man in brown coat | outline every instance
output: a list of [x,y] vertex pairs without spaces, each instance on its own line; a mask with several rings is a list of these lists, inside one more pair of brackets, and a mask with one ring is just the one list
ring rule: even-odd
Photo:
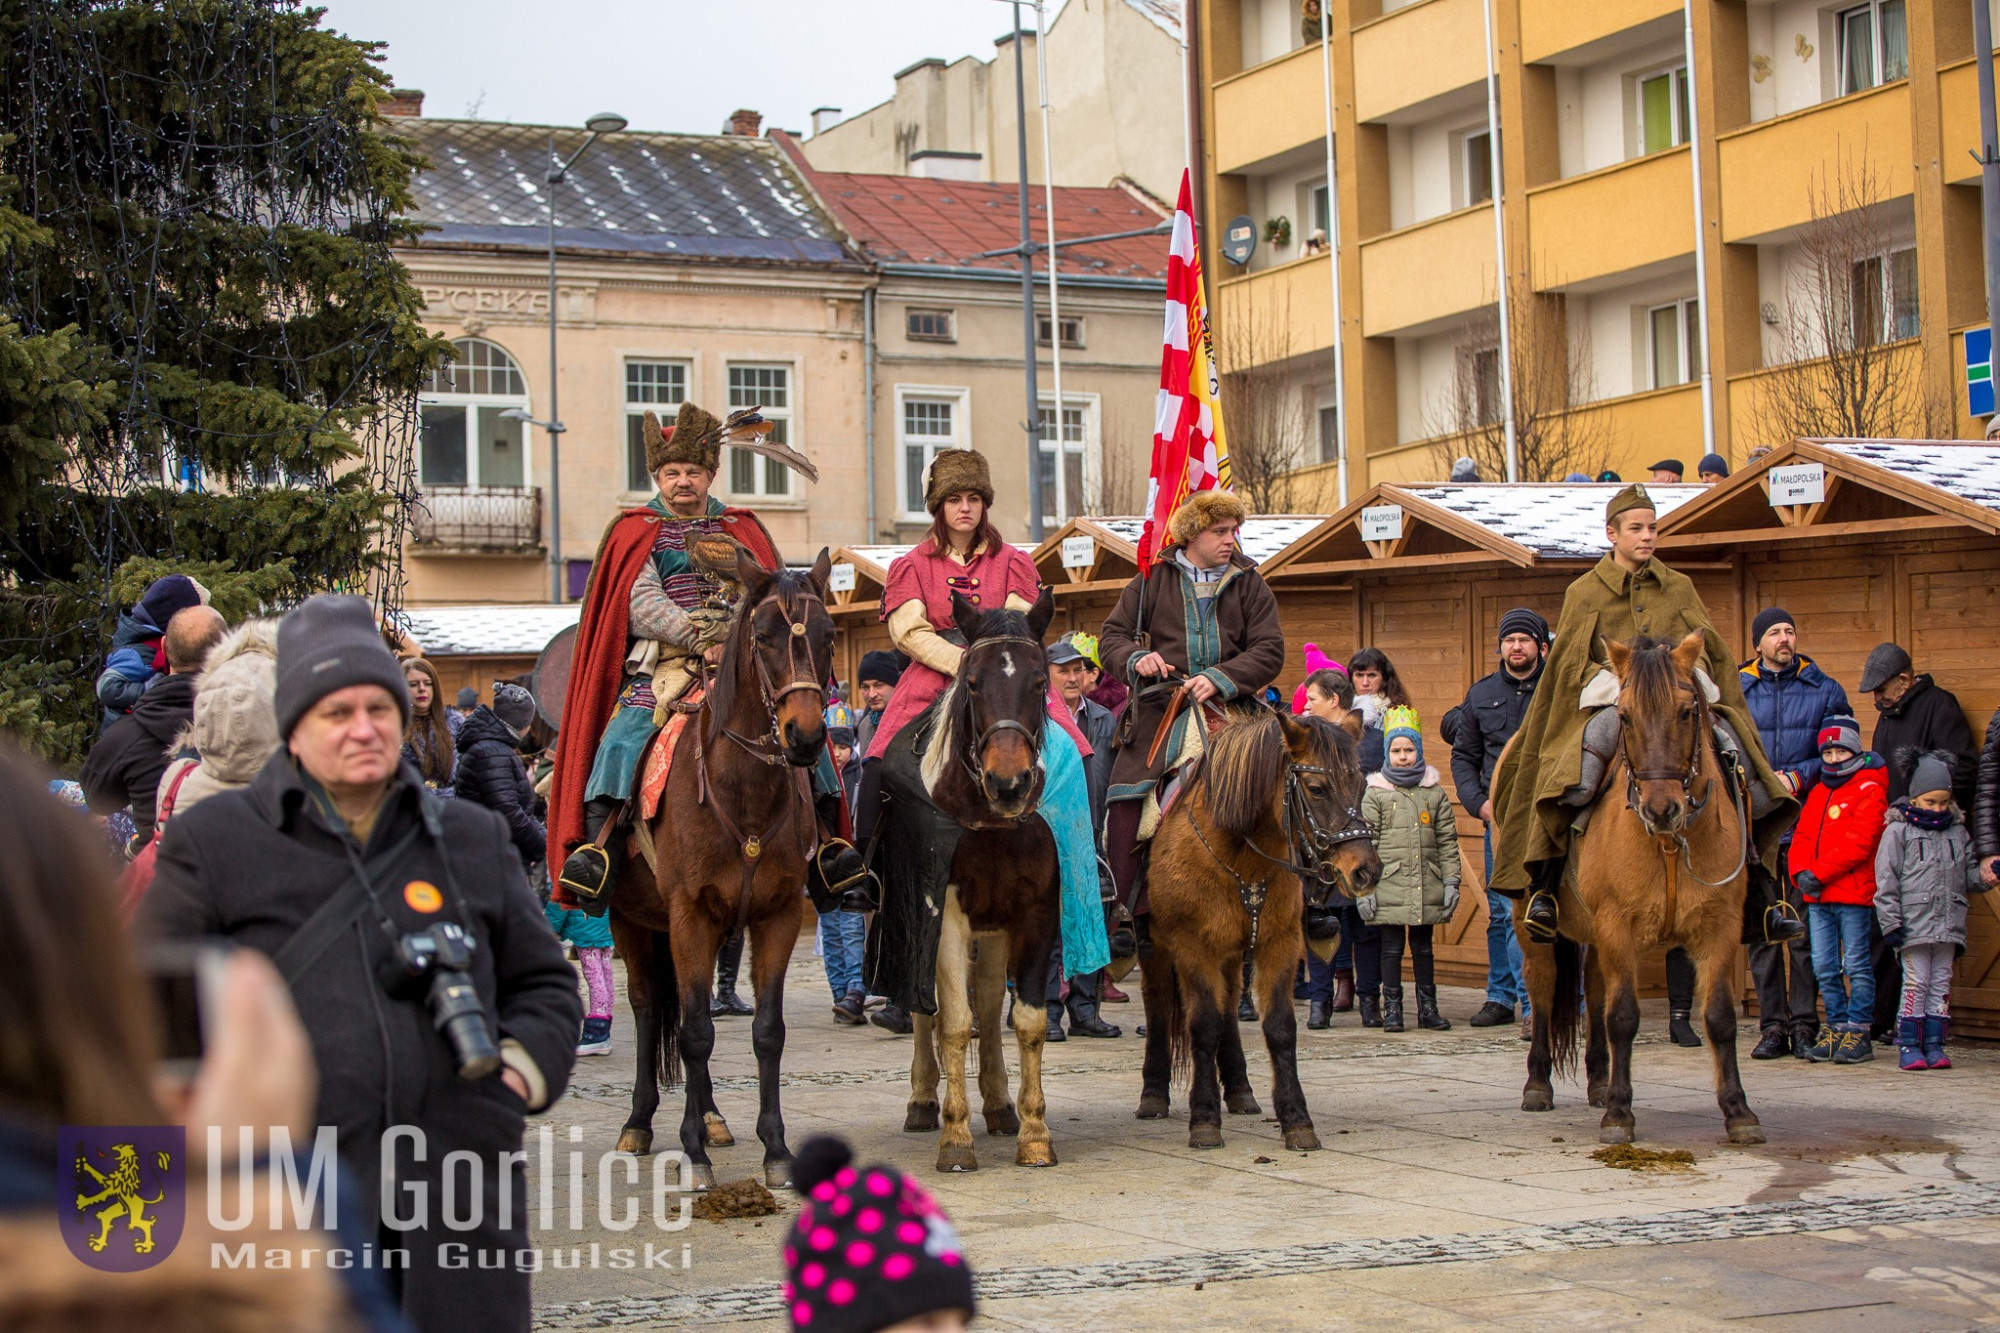
[[[1245,508],[1232,493],[1205,490],[1189,496],[1168,519],[1169,544],[1158,562],[1129,582],[1102,631],[1099,647],[1104,670],[1122,678],[1134,691],[1128,710],[1132,726],[1113,763],[1107,800],[1105,848],[1121,900],[1136,914],[1145,910],[1137,875],[1137,854],[1156,786],[1166,773],[1202,751],[1204,703],[1257,697],[1277,676],[1285,661],[1285,645],[1274,596],[1252,562],[1236,548]],[[1156,754],[1155,742],[1178,692],[1186,696]]]

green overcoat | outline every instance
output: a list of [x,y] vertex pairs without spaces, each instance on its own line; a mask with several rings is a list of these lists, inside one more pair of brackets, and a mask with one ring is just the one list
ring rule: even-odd
[[1641,634],[1672,644],[1699,628],[1707,645],[1702,668],[1718,690],[1715,711],[1727,720],[1743,744],[1755,775],[1778,804],[1753,827],[1758,852],[1767,870],[1776,867],[1777,842],[1796,817],[1797,806],[1771,768],[1743,698],[1736,661],[1713,626],[1691,580],[1654,558],[1634,574],[1626,572],[1609,553],[1568,588],[1544,673],[1520,729],[1495,772],[1492,784],[1495,830],[1493,889],[1515,893],[1530,888],[1529,864],[1566,858],[1575,810],[1560,803],[1560,795],[1580,781],[1583,731],[1589,715],[1579,704],[1580,691],[1608,662],[1605,641],[1629,641]]

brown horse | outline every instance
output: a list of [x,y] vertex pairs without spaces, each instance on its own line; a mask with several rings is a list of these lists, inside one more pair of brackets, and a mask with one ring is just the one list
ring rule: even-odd
[[1167,1116],[1171,1075],[1192,1063],[1189,1144],[1196,1149],[1222,1146],[1221,1101],[1235,1114],[1256,1114],[1237,1016],[1245,954],[1254,958],[1253,984],[1273,1076],[1273,1099],[1286,1148],[1307,1151],[1320,1148],[1298,1076],[1292,984],[1304,951],[1303,913],[1308,882],[1317,907],[1337,893],[1353,898],[1367,894],[1381,873],[1370,829],[1358,813],[1364,780],[1357,755],[1358,712],[1345,727],[1259,709],[1219,730],[1152,840],[1147,873],[1151,950],[1145,964],[1146,1045],[1138,1119]]
[[1586,1065],[1590,1105],[1604,1107],[1600,1141],[1629,1144],[1634,1135],[1630,1060],[1639,1017],[1635,972],[1640,951],[1661,945],[1683,947],[1696,966],[1699,1003],[1709,1038],[1718,1098],[1730,1143],[1761,1143],[1765,1137],[1741,1085],[1736,1050],[1736,1017],[1730,986],[1751,852],[1746,775],[1739,772],[1732,795],[1713,738],[1712,710],[1694,672],[1704,653],[1704,632],[1696,630],[1671,647],[1645,638],[1606,645],[1612,671],[1619,681],[1620,753],[1585,831],[1571,851],[1571,870],[1559,893],[1562,937],[1551,947],[1530,943],[1517,918],[1535,1020],[1523,1110],[1552,1109],[1551,1072],[1573,1070],[1579,1023],[1579,967],[1583,968],[1589,1029]]
[[656,874],[636,858],[627,859],[610,913],[638,1027],[638,1065],[630,1116],[618,1140],[618,1151],[649,1153],[662,1076],[671,1084],[684,1065],[687,1097],[679,1136],[699,1189],[715,1183],[707,1147],[734,1143],[715,1106],[708,1064],[715,1042],[709,994],[720,944],[733,929],[748,927],[756,1010],[751,1035],[759,1072],[759,1133],[768,1185],[789,1184],[790,1168],[779,1098],[779,1066],[785,1038],[782,998],[786,969],[801,928],[804,880],[817,835],[808,773],[824,751],[824,685],[832,671],[833,623],[824,605],[830,557],[824,549],[809,573],[766,571],[739,551],[736,572],[745,592],[725,643],[712,687],[677,743],[658,814],[647,833],[655,845]]
[[[954,618],[967,643],[958,678],[939,702],[922,773],[930,802],[964,829],[952,857],[943,903],[935,970],[936,1018],[918,1017],[905,1131],[940,1129],[937,1085],[941,1065],[945,1084],[937,1166],[947,1172],[978,1168],[970,1130],[965,1067],[973,1022],[967,987],[973,978],[972,946],[977,942],[984,1118],[989,1134],[1018,1134],[1016,1164],[1052,1167],[1057,1161],[1046,1119],[1040,1072],[1046,1027],[1042,1002],[1061,929],[1060,866],[1054,837],[1038,812],[1049,678],[1042,640],[1053,614],[1053,595],[1046,588],[1031,611],[982,610],[954,594]],[[1007,1101],[999,999],[1010,976],[1018,999],[1015,1034],[1021,1063],[1018,1113]],[[901,885],[901,892],[923,892],[923,886]]]

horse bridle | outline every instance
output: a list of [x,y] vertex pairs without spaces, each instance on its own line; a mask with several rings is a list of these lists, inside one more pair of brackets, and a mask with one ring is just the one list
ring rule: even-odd
[[[757,673],[760,694],[770,726],[766,735],[752,740],[723,724],[721,733],[762,762],[773,766],[788,763],[779,731],[778,707],[790,694],[806,689],[824,695],[824,682],[817,679],[807,632],[811,606],[825,607],[822,599],[815,592],[799,591],[795,596],[801,604],[801,618],[796,619],[779,603],[787,628],[785,639],[787,683],[781,688],[775,685],[762,652],[756,650],[753,623],[751,651]],[[780,593],[775,587],[741,614],[753,621],[755,614],[770,602],[779,601]]]
[[[976,790],[984,791],[984,773],[982,762],[985,749],[995,736],[1009,731],[1021,734],[1029,748],[1035,784],[1028,806],[1021,814],[1006,822],[1008,826],[1035,812],[1038,807],[1044,778],[1041,763],[1042,733],[1017,719],[1003,717],[981,731],[957,756],[972,779]],[[1004,635],[973,640],[965,646],[967,659],[974,649],[997,645],[1013,644],[1033,652],[1039,660],[1046,650],[1038,639],[1020,635]],[[962,660],[960,668],[961,682],[970,673]],[[968,685],[966,691],[969,702],[977,697]]]
[[[1303,790],[1302,777],[1317,774],[1335,780],[1339,774],[1326,766],[1293,762],[1287,765],[1285,801],[1280,820],[1289,860],[1267,853],[1249,837],[1243,837],[1243,846],[1265,861],[1298,877],[1302,883],[1320,886],[1306,899],[1312,907],[1323,907],[1344,877],[1329,856],[1342,843],[1373,838],[1374,831],[1351,802],[1346,808],[1346,821],[1338,831],[1321,827]],[[1256,945],[1261,909],[1268,893],[1269,878],[1252,883],[1238,872],[1218,854],[1192,815],[1192,802],[1184,799],[1181,807],[1185,819],[1209,857],[1235,881],[1241,901],[1251,920],[1251,948]]]
[[[1684,829],[1702,815],[1717,779],[1708,779],[1699,798],[1694,795],[1694,784],[1703,778],[1704,737],[1712,728],[1709,705],[1706,696],[1695,684],[1675,679],[1675,688],[1694,697],[1696,713],[1687,763],[1681,770],[1642,770],[1635,767],[1629,753],[1629,729],[1621,710],[1619,752],[1627,771],[1626,805],[1650,833],[1650,826],[1640,808],[1639,783],[1649,781],[1679,781],[1688,810],[1681,832],[1656,837],[1670,837],[1677,847],[1689,877],[1706,887],[1720,887],[1734,881],[1747,863],[1751,841],[1747,785],[1749,778],[1739,764],[1734,802],[1739,823],[1739,854],[1735,867],[1716,882],[1703,878],[1692,866],[1692,855]],[[1674,886],[1670,877],[1668,914],[1670,921],[1674,915]]]

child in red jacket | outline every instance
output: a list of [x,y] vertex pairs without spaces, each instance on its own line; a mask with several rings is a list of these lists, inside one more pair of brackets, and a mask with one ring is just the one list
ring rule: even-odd
[[1807,906],[1813,965],[1827,1016],[1807,1059],[1850,1065],[1874,1058],[1869,1038],[1874,1002],[1874,979],[1870,958],[1874,912],[1876,851],[1883,834],[1887,804],[1886,766],[1880,756],[1861,747],[1858,725],[1851,716],[1831,715],[1823,721],[1818,740],[1822,761],[1821,778],[1808,795],[1790,845],[1789,868]]

